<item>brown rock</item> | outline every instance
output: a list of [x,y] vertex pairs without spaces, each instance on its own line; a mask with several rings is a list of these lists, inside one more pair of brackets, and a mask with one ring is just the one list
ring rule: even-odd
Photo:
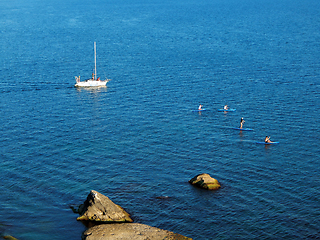
[[198,187],[209,190],[215,190],[219,188],[220,188],[220,184],[219,184],[218,180],[217,180],[213,178],[208,174],[203,173],[196,176],[190,180],[189,179],[189,183],[190,183]]
[[142,224],[134,223],[123,223],[121,224],[107,224],[97,225],[85,231],[82,236],[82,240],[121,240],[164,240],[162,239],[171,240],[192,240],[192,239],[166,230],[162,230],[157,228]]
[[18,239],[13,237],[9,235],[7,235],[2,237],[5,239],[12,240],[18,240]]
[[133,222],[128,213],[120,206],[115,204],[107,197],[92,189],[83,205],[79,209],[79,214],[82,215],[76,219],[79,220],[86,220],[102,222],[116,223],[119,222],[121,223],[126,222]]

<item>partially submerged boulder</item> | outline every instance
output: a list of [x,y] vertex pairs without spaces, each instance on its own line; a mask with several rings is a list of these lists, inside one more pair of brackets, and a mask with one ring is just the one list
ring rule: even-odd
[[206,189],[209,190],[215,190],[221,187],[217,179],[212,178],[209,174],[203,173],[196,176],[190,180],[189,179],[189,183],[190,183],[200,188]]
[[97,225],[85,231],[82,235],[82,240],[110,240],[108,239],[117,240],[127,240],[125,239],[132,240],[164,240],[162,239],[171,240],[193,240],[191,239],[179,234],[142,224],[136,223],[123,223],[119,224],[107,224]]
[[82,215],[76,219],[79,220],[85,220],[101,222],[116,223],[133,222],[128,213],[120,206],[115,204],[107,197],[92,189],[83,205],[81,205],[79,209],[79,214]]
[[9,235],[5,235],[7,236],[3,236],[4,239],[13,240],[18,240],[18,239]]

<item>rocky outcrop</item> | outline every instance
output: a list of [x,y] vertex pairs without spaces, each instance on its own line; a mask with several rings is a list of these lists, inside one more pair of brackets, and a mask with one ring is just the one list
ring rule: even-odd
[[[131,223],[132,221],[128,213],[127,213],[119,206],[115,204],[107,197],[93,190],[91,190],[84,204],[79,207],[79,210],[72,207],[73,211],[79,213],[81,216],[76,219],[79,220],[87,220],[88,225],[92,226],[82,234],[82,240],[105,240],[109,239],[116,240],[164,240],[162,239],[171,240],[193,240],[191,239],[179,234],[142,224],[135,223]],[[168,198],[166,195],[164,199]]]
[[208,174],[203,173],[196,176],[190,180],[189,179],[189,183],[190,183],[200,188],[206,189],[209,190],[215,190],[219,188],[220,188],[220,184],[219,184],[218,180],[217,180],[213,178]]
[[7,235],[3,237],[4,239],[11,240],[18,240],[18,239],[13,237],[9,235]]
[[124,223],[120,224],[104,224],[95,226],[85,231],[82,236],[82,240],[110,240],[108,239],[117,240],[160,240],[164,240],[162,239],[171,240],[192,240],[192,239],[166,230],[162,230],[157,228],[142,224],[134,223]]
[[84,204],[79,207],[79,214],[82,215],[76,219],[79,220],[87,220],[99,222],[116,223],[133,222],[128,213],[120,206],[115,204],[107,197],[92,189],[84,203]]

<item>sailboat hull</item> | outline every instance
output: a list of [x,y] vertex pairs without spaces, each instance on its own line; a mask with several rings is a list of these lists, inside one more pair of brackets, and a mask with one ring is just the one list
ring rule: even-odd
[[79,82],[78,81],[75,85],[75,87],[95,87],[106,86],[107,81],[108,83],[107,79],[106,81],[88,80],[87,81]]
[[94,42],[94,65],[95,63],[94,73],[92,73],[92,78],[81,82],[80,80],[80,76],[75,76],[76,82],[75,87],[101,87],[106,86],[106,83],[111,80],[109,79],[108,79],[101,81],[100,78],[101,77],[97,78],[96,61],[96,42]]

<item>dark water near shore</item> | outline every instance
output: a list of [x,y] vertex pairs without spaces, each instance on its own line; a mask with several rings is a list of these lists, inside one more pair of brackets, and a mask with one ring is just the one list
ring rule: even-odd
[[[0,134],[0,234],[9,234],[21,239],[79,239],[86,228],[71,210],[70,205],[82,203],[92,188],[126,209],[137,222],[172,231],[196,239],[309,239],[320,238],[319,98],[320,74],[320,2],[316,0],[296,1],[259,0],[173,1],[74,1],[2,0],[0,4],[0,110],[1,117]],[[98,76],[112,78],[107,88],[93,89],[74,89],[74,76],[90,77],[93,65],[93,41],[97,41]],[[187,181],[203,171],[220,181],[222,188],[214,192],[195,189]],[[231,128],[238,127],[241,116],[245,119],[245,127],[254,128],[253,132],[239,132]],[[266,135],[281,144],[269,146],[254,143],[263,140]],[[224,113],[216,111],[226,103],[237,112]],[[202,113],[192,112],[201,103],[208,110]],[[168,199],[156,199],[166,195]]]

